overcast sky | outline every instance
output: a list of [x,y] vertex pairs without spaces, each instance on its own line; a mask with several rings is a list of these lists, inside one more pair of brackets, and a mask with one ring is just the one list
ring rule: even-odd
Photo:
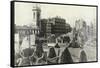
[[[84,19],[87,23],[87,24],[91,24],[89,23],[92,22],[96,19],[96,7],[90,7],[82,6],[64,5],[50,4],[41,4],[39,5],[41,9],[41,19],[45,18],[48,19],[46,18],[51,18],[57,16],[59,16],[67,20],[65,21],[70,24],[72,26],[74,26],[75,20],[80,18]],[[15,5],[15,24],[18,25],[24,25],[29,24],[33,22],[33,15],[32,17],[33,13],[32,10],[33,6],[37,6],[36,5],[35,3],[30,3],[20,2],[16,2]]]

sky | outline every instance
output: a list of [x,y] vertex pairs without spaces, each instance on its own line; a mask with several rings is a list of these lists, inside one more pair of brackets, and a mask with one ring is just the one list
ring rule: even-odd
[[[96,7],[92,7],[82,6],[78,6],[68,5],[64,5],[50,4],[38,4],[38,5],[41,9],[41,19],[46,18],[46,19],[58,16],[60,16],[60,17],[65,19],[67,24],[68,22],[73,28],[75,21],[75,20],[80,19],[82,19],[86,21],[88,25],[92,22],[95,23],[96,19]],[[36,3],[32,3],[20,2],[16,2],[15,5],[15,24],[18,25],[26,25],[31,23],[35,24],[33,22],[33,11],[32,10],[35,5],[36,7]]]

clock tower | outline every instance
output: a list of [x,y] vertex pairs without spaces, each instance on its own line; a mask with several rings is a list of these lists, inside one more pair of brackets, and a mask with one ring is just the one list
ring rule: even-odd
[[35,5],[37,6],[34,6],[32,10],[33,12],[33,22],[35,26],[40,27],[40,23],[39,25],[40,21],[41,10],[38,4]]

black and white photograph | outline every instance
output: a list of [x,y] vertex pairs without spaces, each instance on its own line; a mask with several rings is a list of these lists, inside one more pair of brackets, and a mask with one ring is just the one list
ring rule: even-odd
[[14,2],[13,3],[13,8],[14,13],[13,17],[14,21],[11,23],[15,24],[13,25],[14,29],[14,39],[13,37],[14,42],[13,45],[11,45],[13,49],[13,55],[11,55],[15,58],[13,58],[14,64],[13,66],[29,66],[48,65],[66,64],[83,63],[92,62],[96,62],[97,60],[97,52],[98,48],[97,39],[98,41],[97,34],[97,6],[93,5],[84,5],[66,4],[49,3],[35,2],[24,2],[16,1]]

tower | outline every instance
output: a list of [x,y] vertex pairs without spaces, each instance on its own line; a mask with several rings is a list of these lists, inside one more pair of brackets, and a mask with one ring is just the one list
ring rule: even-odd
[[40,24],[40,20],[41,10],[38,4],[37,4],[33,7],[32,12],[33,10],[33,21],[34,25],[39,27],[40,26],[39,22]]

